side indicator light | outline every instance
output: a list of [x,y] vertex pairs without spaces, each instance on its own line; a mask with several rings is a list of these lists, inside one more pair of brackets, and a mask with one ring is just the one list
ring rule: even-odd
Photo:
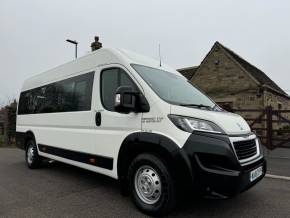
[[96,164],[96,159],[94,158],[90,158],[89,161],[91,164]]

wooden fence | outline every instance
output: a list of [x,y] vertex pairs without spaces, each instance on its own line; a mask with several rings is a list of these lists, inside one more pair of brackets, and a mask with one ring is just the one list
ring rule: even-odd
[[270,105],[264,109],[234,109],[233,112],[241,114],[243,117],[243,113],[248,113],[258,114],[255,118],[250,118],[244,117],[249,124],[252,130],[257,133],[258,136],[261,140],[264,146],[271,150],[278,148],[290,148],[290,119],[287,117],[290,117],[290,110],[274,110]]

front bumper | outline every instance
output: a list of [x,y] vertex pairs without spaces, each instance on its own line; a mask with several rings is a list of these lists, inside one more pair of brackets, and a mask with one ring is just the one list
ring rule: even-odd
[[[248,163],[241,163],[237,158],[234,149],[228,136],[213,134],[196,132],[191,135],[182,149],[186,153],[190,160],[193,175],[194,187],[199,189],[202,188],[226,196],[232,196],[244,191],[255,185],[257,183],[263,178],[266,172],[266,162],[261,153]],[[262,175],[253,181],[250,181],[250,172],[262,166]]]

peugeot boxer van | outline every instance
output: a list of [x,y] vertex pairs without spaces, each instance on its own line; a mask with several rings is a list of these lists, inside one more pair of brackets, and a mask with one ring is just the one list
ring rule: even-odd
[[229,197],[244,191],[253,186],[264,177],[266,170],[266,163],[263,157],[260,141],[241,116],[225,111],[174,69],[155,60],[124,50],[102,48],[76,60],[30,78],[24,82],[20,95],[17,116],[17,145],[25,150],[26,164],[32,169],[40,167],[43,159],[51,159],[69,164],[109,176],[120,181],[123,193],[131,195],[134,202],[141,211],[151,215],[163,215],[171,211],[184,193],[195,195],[202,193]]

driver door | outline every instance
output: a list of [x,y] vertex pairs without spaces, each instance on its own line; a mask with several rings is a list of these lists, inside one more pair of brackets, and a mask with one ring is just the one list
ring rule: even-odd
[[141,121],[142,113],[137,113],[133,112],[127,113],[122,113],[116,112],[114,108],[116,91],[119,86],[130,86],[138,90],[136,81],[134,79],[126,69],[121,66],[117,65],[107,65],[100,68],[99,81],[99,97],[98,95],[99,100],[96,106],[96,150],[100,155],[113,158],[113,171],[114,177],[117,177],[117,159],[119,150],[122,143],[127,136],[132,133],[141,131]]

